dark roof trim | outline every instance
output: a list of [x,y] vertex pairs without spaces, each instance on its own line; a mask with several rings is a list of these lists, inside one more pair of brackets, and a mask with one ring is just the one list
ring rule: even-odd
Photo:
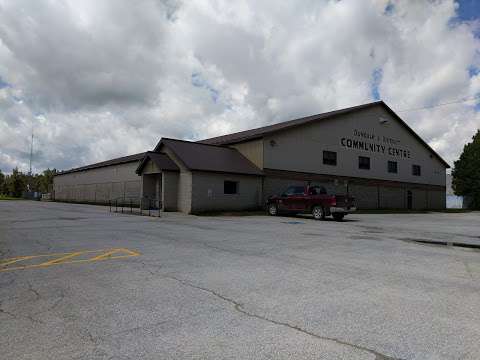
[[203,173],[201,172],[210,173],[224,175],[228,175],[243,176],[260,177],[264,177],[265,175],[262,171],[258,173],[247,173],[239,172],[223,171],[213,170],[195,169],[191,169],[189,170],[193,173]]
[[450,165],[437,153],[403,120],[389,107],[381,100],[374,102],[360,105],[343,109],[328,112],[301,118],[283,122],[267,126],[239,132],[202,140],[197,143],[213,145],[231,145],[233,144],[262,138],[266,135],[304,125],[312,123],[313,121],[327,119],[337,116],[364,109],[380,105],[382,106],[395,118],[421,143],[434,155],[438,158],[445,167],[450,168]]
[[118,158],[113,159],[105,161],[84,166],[63,171],[57,173],[55,176],[63,175],[71,173],[83,171],[98,168],[105,167],[122,164],[139,161],[143,158],[146,153],[140,153]]
[[380,101],[374,102],[332,111],[300,118],[282,122],[266,126],[243,131],[216,137],[206,139],[199,141],[199,143],[215,145],[229,145],[259,138],[261,138],[266,135],[279,131],[288,129],[310,123],[313,121],[332,117],[337,115],[341,115],[346,113],[371,107],[384,102]]
[[171,141],[181,142],[199,145],[211,146],[216,147],[224,148],[228,148],[230,147],[220,144],[214,144],[204,143],[200,141],[192,141],[180,139],[172,138],[162,137],[154,149],[153,152],[158,152],[161,145],[162,144],[164,144],[164,140]]
[[140,175],[142,171],[148,160],[151,160],[161,170],[176,171],[180,170],[178,166],[169,158],[167,154],[162,153],[158,152],[147,152],[141,161],[137,168],[135,172]]

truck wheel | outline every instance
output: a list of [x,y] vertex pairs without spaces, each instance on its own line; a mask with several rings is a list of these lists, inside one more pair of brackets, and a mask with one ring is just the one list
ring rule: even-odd
[[325,219],[325,214],[324,210],[322,206],[314,206],[312,209],[312,214],[315,220],[321,220]]
[[278,214],[278,210],[276,204],[270,204],[268,207],[268,211],[269,215],[274,216],[276,216]]
[[342,221],[344,217],[344,214],[342,213],[336,213],[332,214],[332,215],[335,221]]

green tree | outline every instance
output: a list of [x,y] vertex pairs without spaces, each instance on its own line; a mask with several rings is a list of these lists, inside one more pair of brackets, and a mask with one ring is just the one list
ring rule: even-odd
[[13,169],[12,173],[8,178],[7,186],[9,194],[15,197],[19,197],[23,194],[21,193],[26,190],[26,176],[16,168],[14,169]]
[[472,201],[470,205],[473,209],[480,209],[480,130],[477,130],[477,133],[472,138],[473,141],[465,145],[459,160],[454,162],[454,168],[452,171],[452,187],[456,195],[465,196],[470,197]]
[[6,179],[5,175],[3,174],[1,170],[0,171],[0,194],[4,194],[6,191],[5,181]]
[[43,171],[43,172],[39,177],[38,191],[42,192],[43,193],[51,192],[51,191],[53,184],[53,179],[56,173],[56,169],[52,169],[47,168],[47,169]]

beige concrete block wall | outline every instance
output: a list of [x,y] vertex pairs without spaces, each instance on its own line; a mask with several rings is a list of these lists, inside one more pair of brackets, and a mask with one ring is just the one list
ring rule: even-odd
[[235,148],[243,155],[258,167],[258,168],[263,169],[263,155],[264,143],[263,139],[254,140],[242,143],[236,144],[231,145],[231,147]]
[[140,197],[140,177],[136,175],[135,170],[138,164],[136,161],[131,163],[121,164],[60,175],[54,176],[54,198],[58,201],[66,201],[104,203],[108,203],[109,200],[125,196],[128,197]]
[[179,167],[180,171],[178,177],[177,205],[177,210],[186,213],[190,213],[192,208],[192,174],[186,167],[180,159],[166,147],[161,147],[160,151],[162,151],[169,156],[172,161]]
[[[262,204],[262,177],[232,174],[200,172],[192,172],[192,206],[191,213],[206,211],[237,210],[258,209]],[[234,181],[238,182],[238,194],[224,194],[224,180]]]
[[111,192],[110,196],[112,199],[116,199],[124,196],[124,182],[114,182],[110,184],[112,188],[112,192]]
[[177,198],[177,202],[178,210],[185,213],[190,213],[192,209],[192,173],[188,171],[180,171],[179,176]]

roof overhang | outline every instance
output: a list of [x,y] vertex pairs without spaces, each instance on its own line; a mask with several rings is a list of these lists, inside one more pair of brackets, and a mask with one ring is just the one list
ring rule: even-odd
[[158,152],[147,152],[139,164],[135,172],[140,176],[146,163],[150,160],[157,166],[160,171],[179,171],[179,167],[170,159],[167,154]]

